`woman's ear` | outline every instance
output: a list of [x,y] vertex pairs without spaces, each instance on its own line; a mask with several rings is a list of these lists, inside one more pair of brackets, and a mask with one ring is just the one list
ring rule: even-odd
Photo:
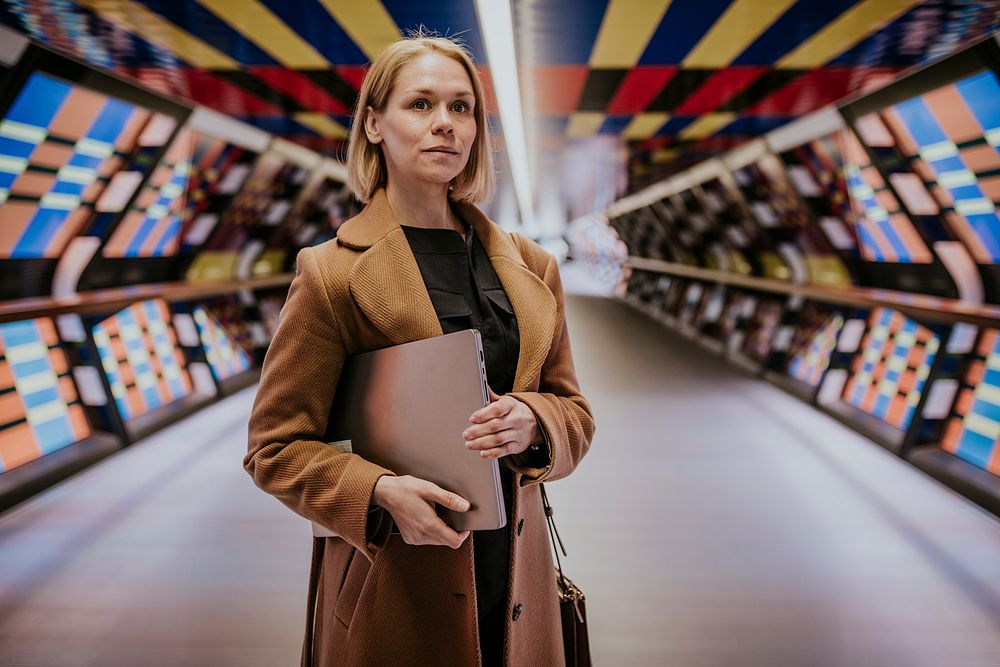
[[364,115],[364,128],[369,142],[373,144],[377,144],[381,142],[382,138],[378,128],[378,124],[374,110],[371,106],[367,106]]

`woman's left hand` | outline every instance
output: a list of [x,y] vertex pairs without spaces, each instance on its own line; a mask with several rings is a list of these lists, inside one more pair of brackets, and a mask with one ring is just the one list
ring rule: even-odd
[[525,404],[510,396],[498,396],[490,388],[489,393],[491,403],[477,411],[470,418],[471,426],[463,432],[466,447],[471,450],[479,450],[482,457],[496,459],[506,455],[523,453],[531,444],[542,441],[537,421],[533,411]]

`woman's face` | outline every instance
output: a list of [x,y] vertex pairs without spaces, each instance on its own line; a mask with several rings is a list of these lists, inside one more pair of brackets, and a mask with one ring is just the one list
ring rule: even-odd
[[409,62],[399,71],[397,81],[382,111],[369,110],[365,117],[365,129],[370,141],[381,144],[391,180],[410,182],[421,181],[436,184],[447,184],[465,169],[477,132],[474,108],[475,99],[470,79],[462,65],[449,57],[432,51]]

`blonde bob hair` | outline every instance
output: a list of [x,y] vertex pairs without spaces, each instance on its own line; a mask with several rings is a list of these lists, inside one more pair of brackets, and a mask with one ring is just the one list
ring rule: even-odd
[[409,62],[427,53],[438,52],[461,64],[470,78],[475,101],[474,109],[477,131],[466,166],[460,174],[453,179],[449,192],[449,199],[476,204],[493,195],[495,184],[493,161],[484,100],[483,87],[470,55],[464,47],[450,38],[419,34],[393,43],[380,53],[368,69],[358,97],[349,138],[347,165],[349,188],[362,203],[367,203],[377,189],[386,185],[388,176],[385,160],[380,147],[370,142],[365,131],[365,113],[369,106],[376,111],[383,111],[397,82],[400,70]]

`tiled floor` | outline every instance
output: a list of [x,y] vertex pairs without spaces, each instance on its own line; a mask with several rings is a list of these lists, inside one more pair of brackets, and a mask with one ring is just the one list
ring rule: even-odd
[[[549,488],[569,554],[568,572],[587,592],[592,644],[597,665],[744,666],[1000,666],[1000,522],[803,403],[736,370],[621,303],[590,295],[568,298],[570,326],[581,385],[594,406],[599,430],[591,452],[575,475]],[[252,388],[210,408],[89,470],[0,518],[0,666],[277,666],[297,664],[310,542],[308,525],[254,487],[241,466]]]

